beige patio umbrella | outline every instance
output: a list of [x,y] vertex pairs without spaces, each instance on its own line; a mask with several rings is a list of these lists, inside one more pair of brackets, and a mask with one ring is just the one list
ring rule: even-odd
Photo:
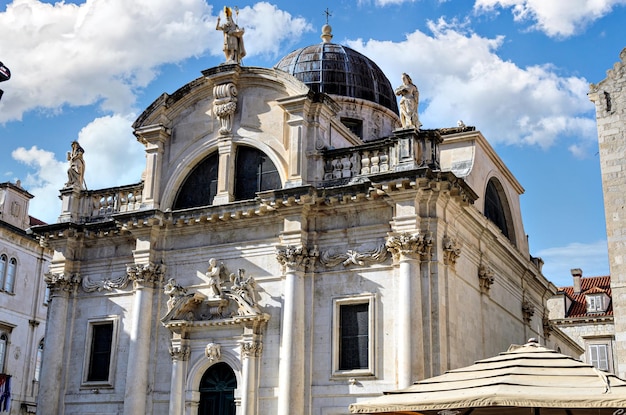
[[474,365],[449,371],[443,375],[420,381],[405,389],[387,393],[380,397],[350,405],[350,412],[354,414],[380,414],[469,415],[508,414],[555,415],[560,414],[585,415],[589,414],[626,415],[626,382],[612,374],[600,371],[588,364],[539,345],[531,339],[525,346],[510,346],[508,351],[494,357],[478,361]]

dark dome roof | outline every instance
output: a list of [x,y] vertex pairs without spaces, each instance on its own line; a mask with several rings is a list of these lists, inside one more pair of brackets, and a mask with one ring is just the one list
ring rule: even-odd
[[332,43],[331,44],[328,37],[324,42],[298,49],[288,54],[277,63],[275,67],[292,75],[307,85],[312,91],[357,98],[375,102],[391,110],[397,114],[398,110],[395,94],[389,81],[380,68],[371,60],[362,54],[348,47]]

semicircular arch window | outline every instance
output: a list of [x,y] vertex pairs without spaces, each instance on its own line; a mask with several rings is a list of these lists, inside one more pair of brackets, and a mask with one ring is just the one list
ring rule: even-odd
[[204,374],[199,385],[200,399],[198,410],[198,415],[235,415],[235,407],[234,392],[237,387],[236,377],[229,365],[223,362],[219,362],[208,369]]
[[235,196],[235,200],[245,200],[255,198],[257,192],[282,188],[282,184],[280,178],[277,168],[267,155],[255,148],[244,146],[238,146],[236,156],[236,163]]
[[512,243],[515,243],[511,214],[508,202],[502,185],[497,179],[491,178],[488,183],[485,194],[485,198],[484,215],[493,222]]
[[173,209],[181,209],[211,205],[216,194],[217,190],[218,168],[218,153],[214,152],[199,163],[188,175],[185,180],[176,197]]

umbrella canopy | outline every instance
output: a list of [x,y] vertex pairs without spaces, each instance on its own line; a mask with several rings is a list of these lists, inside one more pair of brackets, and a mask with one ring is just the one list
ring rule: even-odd
[[350,412],[358,414],[429,414],[448,415],[515,414],[574,414],[578,415],[591,414],[626,414],[626,382],[612,374],[600,371],[588,364],[539,345],[532,341],[523,346],[511,346],[508,351],[494,357],[478,361],[474,365],[449,371],[442,375],[421,381],[405,389],[387,393],[380,397],[350,405]]

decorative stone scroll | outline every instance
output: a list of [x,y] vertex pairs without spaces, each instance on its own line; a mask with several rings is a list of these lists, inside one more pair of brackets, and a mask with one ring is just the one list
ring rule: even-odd
[[305,247],[284,246],[286,247],[278,247],[276,254],[278,261],[283,267],[298,271],[306,271],[307,267],[313,266],[316,260],[319,256],[319,252],[316,245],[313,249],[308,249]]
[[322,252],[319,258],[321,264],[327,267],[333,267],[341,263],[346,267],[351,265],[362,266],[369,264],[383,262],[387,257],[387,249],[384,243],[374,248],[362,251],[352,250],[348,250],[344,253],[337,253],[334,251],[330,250]]
[[100,292],[104,290],[108,291],[112,291],[114,289],[121,289],[125,288],[128,284],[129,280],[128,274],[126,273],[117,276],[119,277],[108,278],[98,281],[94,281],[88,276],[83,277],[82,282],[82,287],[85,292],[92,292],[96,291]]
[[51,290],[56,291],[70,291],[81,282],[81,276],[77,273],[46,273],[44,276],[44,280],[47,285]]
[[448,236],[444,236],[442,243],[442,247],[444,264],[454,266],[461,253],[461,249],[460,244],[457,244],[456,240]]
[[429,235],[421,235],[417,233],[412,234],[412,233],[406,232],[389,236],[386,242],[386,249],[391,252],[395,261],[399,261],[403,257],[418,258],[421,260],[429,260],[432,255],[433,238]]
[[263,345],[261,341],[250,341],[241,343],[241,355],[243,359],[254,357],[260,357],[262,353]]
[[221,135],[231,134],[233,122],[233,117],[237,107],[237,98],[238,92],[235,84],[231,83],[227,83],[214,86],[213,92],[215,99],[213,105],[214,112],[220,120],[221,127],[219,131]]
[[495,278],[493,270],[488,265],[480,264],[478,271],[478,276],[480,289],[482,293],[487,294],[489,292],[491,285],[493,285]]

